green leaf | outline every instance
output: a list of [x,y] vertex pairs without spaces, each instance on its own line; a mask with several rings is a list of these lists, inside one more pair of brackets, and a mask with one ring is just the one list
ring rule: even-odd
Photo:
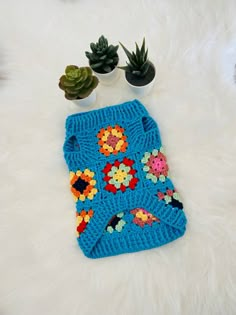
[[75,83],[71,81],[67,80],[67,79],[65,75],[64,75],[62,76],[61,76],[60,80],[60,84],[63,88],[63,86],[66,87],[74,86]]
[[130,59],[130,63],[131,67],[135,68],[139,68],[139,66],[137,62],[137,60],[136,62],[133,58],[131,61]]
[[108,47],[108,41],[103,35],[104,39],[104,46],[107,47]]
[[87,52],[85,53],[90,62],[90,63],[95,62],[100,59],[99,58],[99,57],[93,53],[89,53],[89,51],[87,55]]
[[110,45],[107,49],[106,53],[109,55],[113,54],[114,50],[114,46],[112,45]]
[[142,45],[141,50],[141,55],[144,56],[145,54],[145,38],[144,36]]
[[105,60],[107,57],[107,55],[104,55],[99,58],[101,60]]
[[145,62],[147,60],[148,52],[148,48],[145,54],[144,58]]
[[117,67],[120,69],[125,71],[130,72],[129,69],[129,67],[127,66],[123,66],[121,67]]
[[113,57],[113,64],[116,65],[117,65],[119,60],[118,55],[117,57]]
[[72,70],[78,69],[78,66],[74,65],[68,65],[65,70],[66,75],[67,74]]
[[62,86],[61,82],[59,82],[58,85],[60,89],[65,90],[63,84]]
[[103,64],[103,62],[99,62],[91,65],[92,69],[94,69],[96,72],[96,69],[100,68]]
[[112,64],[113,64],[113,59],[107,59],[105,62],[107,65]]
[[114,51],[117,52],[119,47],[119,45],[115,45],[117,46],[114,46]]
[[134,51],[133,53],[132,51],[132,61],[133,59],[136,63],[137,61],[137,56]]
[[104,43],[104,39],[105,39],[103,35],[101,35],[98,41],[98,42],[101,47]]
[[140,70],[141,70],[143,76],[145,76],[147,73],[149,69],[150,65],[150,64],[147,60],[146,63],[144,63]]
[[141,60],[141,56],[139,48],[137,44],[138,43],[135,43],[136,47],[136,55],[137,61],[140,65]]
[[84,86],[85,84],[85,82],[81,82],[83,83],[79,83],[74,86],[74,90],[77,91],[81,90]]
[[67,87],[65,91],[69,94],[73,96],[74,95],[78,95],[78,91],[73,90],[68,88]]
[[83,82],[87,79],[88,75],[88,73],[86,69],[85,68],[86,67],[81,68],[81,78],[80,76],[81,80],[78,81],[82,82],[81,81]]
[[110,66],[106,65],[103,67],[103,70],[107,73],[111,72],[112,70]]
[[93,53],[91,53],[87,51],[86,50],[85,54],[87,58],[91,61],[94,61],[96,59],[96,55]]
[[66,92],[65,93],[65,98],[69,100],[73,100],[78,98],[78,95],[74,96],[75,95],[71,95]]
[[106,50],[107,55],[112,56],[117,55],[117,51],[119,47],[118,45],[116,46],[110,45],[107,50],[107,52]]
[[95,76],[93,76],[93,81],[91,85],[91,86],[94,90],[97,86],[99,82],[98,78]]
[[[92,74],[92,71],[90,67],[81,67],[80,70],[81,68],[81,73],[82,81],[84,82],[88,77],[89,76],[93,75]],[[80,79],[79,81],[81,81]]]
[[88,59],[90,59],[90,56],[93,54],[87,51],[85,51],[85,54]]
[[96,49],[97,51],[95,43],[91,43],[90,46],[91,50],[95,53],[96,53]]
[[93,74],[93,73],[90,67],[85,67],[87,71],[89,76]]
[[[92,74],[92,71],[90,67],[81,67],[80,70],[81,68],[81,73],[82,81],[84,82],[88,77],[89,76],[93,75]],[[80,79],[79,81],[81,81]]]
[[129,59],[132,58],[132,55],[128,49],[120,42],[120,44],[125,52],[127,56]]
[[93,81],[93,76],[89,76],[85,82],[84,84],[84,88],[89,88],[91,85]]
[[82,99],[90,95],[92,91],[92,89],[90,88],[88,89],[84,89],[80,91],[78,95],[80,99],[81,98]]

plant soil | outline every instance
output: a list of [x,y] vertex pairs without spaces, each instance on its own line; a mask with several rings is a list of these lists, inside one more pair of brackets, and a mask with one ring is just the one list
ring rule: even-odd
[[133,73],[125,72],[125,74],[126,80],[131,84],[135,86],[144,86],[148,84],[154,79],[155,75],[155,69],[154,65],[150,62],[150,66],[148,71],[145,77],[138,77],[132,74]]

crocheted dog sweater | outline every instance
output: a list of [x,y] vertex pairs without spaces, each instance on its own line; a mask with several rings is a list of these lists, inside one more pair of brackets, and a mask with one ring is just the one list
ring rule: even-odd
[[180,197],[174,186],[169,174],[169,169],[157,125],[145,108],[138,100],[128,102],[100,109],[76,114],[69,116],[66,121],[66,135],[64,145],[64,156],[68,166],[70,175],[70,189],[76,203],[76,232],[79,245],[87,257],[97,258],[148,249],[160,246],[176,239],[184,234],[187,222]]

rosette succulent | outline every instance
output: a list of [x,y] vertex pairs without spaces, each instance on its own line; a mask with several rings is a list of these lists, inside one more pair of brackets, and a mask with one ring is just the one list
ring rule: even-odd
[[97,43],[91,43],[90,46],[92,52],[88,52],[88,51],[85,52],[86,56],[89,60],[90,67],[96,72],[99,73],[108,73],[110,72],[117,66],[119,58],[117,52],[119,45],[115,46],[111,45],[108,44],[108,40],[102,35],[99,39]]
[[65,74],[60,77],[59,84],[59,88],[63,90],[65,93],[65,98],[70,99],[68,100],[82,99],[90,95],[93,90],[97,87],[99,81],[98,81],[97,77],[92,74],[92,70],[88,67],[78,67],[74,65],[68,65],[65,70]]
[[132,74],[137,77],[145,77],[149,69],[150,65],[150,63],[148,59],[148,48],[146,51],[145,44],[145,39],[144,37],[142,45],[141,50],[136,42],[136,52],[132,52],[132,54],[121,42],[120,44],[124,50],[130,62],[126,62],[128,66],[118,67],[121,69],[126,71],[127,72]]

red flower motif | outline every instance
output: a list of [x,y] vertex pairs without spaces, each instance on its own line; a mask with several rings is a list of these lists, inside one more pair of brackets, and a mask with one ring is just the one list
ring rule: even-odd
[[105,187],[105,190],[109,191],[115,194],[118,190],[125,192],[127,188],[134,189],[138,181],[138,178],[134,177],[136,170],[132,167],[134,163],[134,161],[125,157],[122,161],[120,161],[116,160],[113,164],[109,163],[107,163],[103,170],[103,172],[105,175],[103,179],[107,183]]

